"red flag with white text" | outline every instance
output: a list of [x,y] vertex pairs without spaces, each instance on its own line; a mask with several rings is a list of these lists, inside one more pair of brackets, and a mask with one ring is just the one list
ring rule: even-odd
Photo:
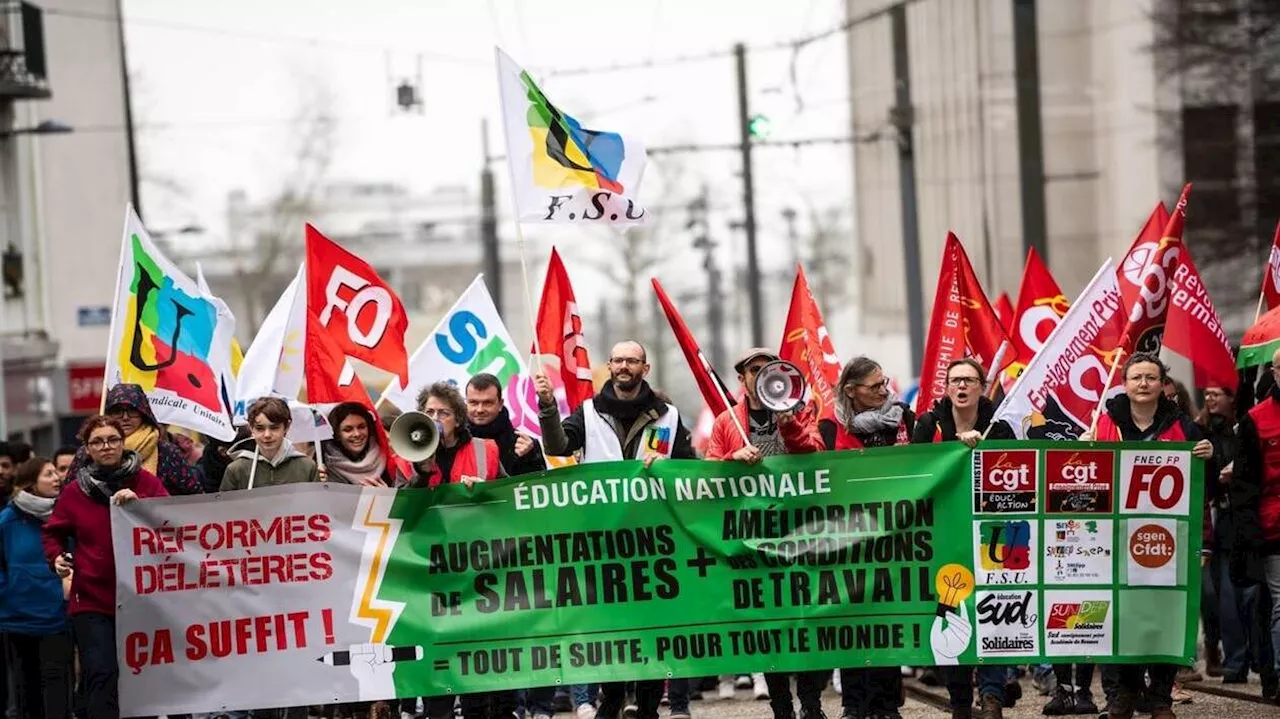
[[954,233],[948,233],[933,308],[920,376],[920,384],[915,410],[917,415],[932,408],[933,404],[945,395],[947,366],[956,359],[972,357],[980,362],[990,377],[993,363],[1002,369],[1012,362],[1009,340],[981,286],[960,242]]
[[582,334],[582,321],[570,281],[558,252],[553,246],[542,293],[537,318],[538,349],[545,354],[538,361],[545,364],[545,357],[554,356],[558,361],[558,367],[550,367],[551,371],[558,371],[564,387],[570,413],[594,395],[591,364],[588,355],[588,347]]
[[797,265],[797,272],[779,354],[780,358],[797,366],[802,372],[816,406],[818,419],[835,419],[835,393],[841,369],[841,365],[826,328],[821,312],[811,291],[802,267]]
[[1057,326],[1070,307],[1070,303],[1034,248],[1030,248],[1028,253],[1010,333],[1013,361],[1002,376],[1007,381],[1014,380],[1043,346],[1048,337]]
[[662,287],[657,278],[652,278],[652,285],[679,345],[707,405],[717,417],[724,411],[734,404],[731,393],[701,351],[696,340]]
[[1198,388],[1213,387],[1225,387],[1234,391],[1238,383],[1235,358],[1219,317],[1187,246],[1183,243],[1170,283],[1170,305],[1164,337],[1164,346],[1189,360],[1192,364],[1194,386]]
[[308,223],[306,229],[306,268],[308,313],[316,317],[320,327],[327,331],[343,354],[360,360],[398,376],[402,385],[408,383],[408,364],[404,338],[408,323],[407,315],[400,300],[388,285],[368,263],[328,239]]
[[1261,293],[1261,304],[1260,311],[1256,314],[1260,315],[1280,305],[1280,222],[1278,220],[1267,263],[1264,268]]

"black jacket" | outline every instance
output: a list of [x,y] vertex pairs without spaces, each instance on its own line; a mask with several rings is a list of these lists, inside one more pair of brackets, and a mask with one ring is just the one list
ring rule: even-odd
[[[953,441],[957,439],[952,402],[948,396],[937,401],[932,409],[923,413],[917,418],[911,439],[912,444],[933,443],[936,430],[941,429],[941,441]],[[978,401],[978,410],[974,430],[983,433],[991,425],[996,407],[987,397],[980,397]],[[1005,421],[997,421],[985,438],[991,440],[1011,440],[1017,438],[1012,429]]]
[[[1229,499],[1232,531],[1229,559],[1230,578],[1234,584],[1245,587],[1266,582],[1264,563],[1267,556],[1280,553],[1280,544],[1266,541],[1259,523],[1259,511],[1262,493],[1263,469],[1262,448],[1256,424],[1248,412],[1241,414],[1236,430],[1238,445],[1232,473],[1232,480],[1227,490]],[[1272,385],[1268,395],[1258,403],[1280,401],[1280,389]]]
[[[643,434],[642,429],[655,421],[667,411],[666,403],[655,394],[646,382],[642,381],[639,393],[635,400],[622,400],[617,397],[611,380],[591,400],[596,410],[615,432],[623,449],[623,457],[634,457]],[[545,450],[549,456],[568,456],[584,448],[586,433],[582,406],[561,423],[556,404],[540,404],[540,422]],[[682,421],[678,424],[672,455],[673,459],[698,459],[692,446],[690,434]]]
[[468,427],[471,435],[478,438],[494,440],[498,444],[501,462],[510,477],[542,471],[547,468],[538,442],[534,440],[534,447],[524,456],[518,456],[515,451],[517,433],[511,421],[507,408],[503,407],[493,421],[484,425],[479,425],[469,422]]

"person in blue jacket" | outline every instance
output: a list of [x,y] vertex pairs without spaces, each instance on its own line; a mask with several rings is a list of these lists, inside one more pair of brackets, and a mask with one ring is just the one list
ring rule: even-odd
[[0,512],[0,632],[4,633],[4,646],[15,689],[16,714],[23,719],[63,719],[70,716],[73,684],[73,651],[67,616],[66,589],[47,561],[42,547],[41,528],[52,512],[61,487],[61,480],[54,463],[45,457],[33,457],[19,467],[14,477],[10,502]]

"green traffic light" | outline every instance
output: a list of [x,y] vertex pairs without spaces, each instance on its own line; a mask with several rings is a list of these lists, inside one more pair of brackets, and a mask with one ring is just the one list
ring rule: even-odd
[[751,136],[755,138],[765,138],[771,133],[771,122],[768,117],[760,114],[756,114],[750,119],[748,125],[748,131]]

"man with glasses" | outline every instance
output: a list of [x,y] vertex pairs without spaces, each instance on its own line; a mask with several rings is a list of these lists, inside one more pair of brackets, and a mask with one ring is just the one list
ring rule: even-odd
[[[724,411],[715,420],[706,452],[706,459],[733,460],[753,464],[768,456],[810,453],[824,451],[825,447],[811,412],[791,413],[775,413],[763,407],[757,394],[756,383],[759,372],[766,364],[780,359],[774,351],[766,348],[752,348],[743,354],[734,365],[745,391],[746,401]],[[788,673],[753,674],[753,689],[757,699],[769,699],[775,719],[792,719],[795,715]],[[830,671],[796,672],[796,690],[801,706],[800,719],[825,719],[821,707],[821,694]]]

